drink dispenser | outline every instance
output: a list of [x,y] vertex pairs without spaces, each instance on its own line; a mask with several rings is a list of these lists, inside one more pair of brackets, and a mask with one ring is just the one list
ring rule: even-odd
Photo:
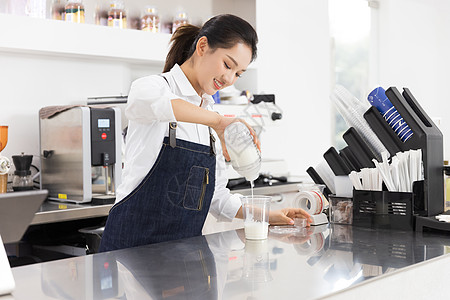
[[[40,110],[40,141],[41,163],[41,186],[49,191],[49,199],[81,203],[94,200],[104,203],[115,202],[115,191],[121,180],[122,162],[121,150],[122,146],[121,121],[120,108],[97,108],[76,106],[64,109],[64,107],[48,107]],[[58,111],[52,115],[45,112],[54,110]]]

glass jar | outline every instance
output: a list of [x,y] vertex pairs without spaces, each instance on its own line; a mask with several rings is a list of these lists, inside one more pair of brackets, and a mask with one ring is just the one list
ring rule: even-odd
[[[0,193],[5,193],[7,192],[8,174],[8,173],[10,169],[10,162],[8,158],[0,155]],[[0,144],[0,149],[1,147],[1,142]]]
[[253,181],[258,178],[261,165],[261,155],[259,150],[254,142],[253,137],[245,124],[241,122],[234,122],[226,127],[224,133],[225,142],[229,156],[230,156],[232,166],[238,173],[249,181]]
[[32,17],[42,18],[46,18],[46,0],[29,0],[27,1],[26,10],[26,15]]
[[107,26],[108,24],[108,8],[107,6],[102,4],[103,3],[97,3],[95,7],[94,17],[94,21],[96,25]]
[[189,24],[188,17],[187,19],[187,15],[185,12],[181,12],[177,14],[177,15],[174,19],[172,26],[172,33],[174,33],[180,26],[184,25]]
[[33,181],[31,175],[24,175],[18,176],[20,175],[14,175],[12,185],[13,190],[15,191],[19,191],[32,190],[33,188]]
[[110,8],[108,12],[108,26],[110,27],[123,29],[127,27],[126,14],[126,10],[125,12],[123,1],[119,0],[113,0],[110,5]]
[[67,4],[65,6],[65,21],[77,23],[85,23],[85,9],[82,0],[68,0]]
[[61,0],[53,0],[50,10],[51,18],[55,20],[65,20],[65,6],[62,2]]
[[158,14],[156,8],[151,6],[147,6],[145,10],[144,14],[141,19],[141,30],[143,31],[147,31],[151,32],[156,33],[160,32],[160,19]]

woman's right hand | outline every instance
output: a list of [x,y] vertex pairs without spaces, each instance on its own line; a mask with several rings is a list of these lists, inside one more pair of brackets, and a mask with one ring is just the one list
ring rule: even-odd
[[246,125],[249,130],[251,135],[252,135],[254,142],[260,151],[261,151],[260,144],[260,142],[253,128],[242,119],[238,118],[230,118],[222,116],[220,116],[219,121],[213,128],[216,132],[220,140],[222,147],[222,151],[226,161],[230,161],[230,157],[227,151],[227,150],[224,137],[224,131],[226,127],[232,123],[237,122],[241,122]]

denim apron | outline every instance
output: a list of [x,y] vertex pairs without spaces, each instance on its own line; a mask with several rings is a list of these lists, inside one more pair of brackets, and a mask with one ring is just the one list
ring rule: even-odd
[[126,197],[112,207],[109,213],[99,250],[101,252],[191,237],[201,235],[202,228],[208,213],[215,187],[215,176],[216,160],[214,144],[215,140],[210,130],[210,146],[194,143],[176,138],[176,122],[170,122],[169,127],[169,137],[165,137],[159,154],[152,168],[139,185]]
[[201,235],[201,231],[209,209],[215,186],[215,176],[216,158],[212,147],[177,139],[175,147],[170,146],[170,138],[166,137],[155,163],[149,172],[135,190],[122,200],[114,205],[110,211],[100,245],[100,252],[113,250],[172,240]]

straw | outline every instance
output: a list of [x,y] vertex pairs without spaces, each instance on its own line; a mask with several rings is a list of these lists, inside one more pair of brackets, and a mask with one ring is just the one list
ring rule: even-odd
[[418,154],[416,150],[411,150],[409,156],[409,171],[411,182],[411,183],[417,181],[418,179],[418,167],[417,158]]
[[396,191],[399,191],[400,189],[399,166],[399,161],[397,156],[393,156],[395,157],[392,157],[392,161],[390,167],[391,177],[393,181],[394,185]]
[[418,175],[418,179],[420,180],[424,180],[424,175],[423,164],[422,155],[423,157],[422,149],[418,149],[418,162],[420,166],[418,169],[419,174]]
[[386,168],[375,159],[372,160],[379,172],[389,191],[395,191],[395,187],[392,181],[389,171],[385,169]]
[[352,172],[348,175],[353,185],[356,190],[362,190],[363,188],[363,186],[362,186],[359,174],[355,171],[350,171]]

